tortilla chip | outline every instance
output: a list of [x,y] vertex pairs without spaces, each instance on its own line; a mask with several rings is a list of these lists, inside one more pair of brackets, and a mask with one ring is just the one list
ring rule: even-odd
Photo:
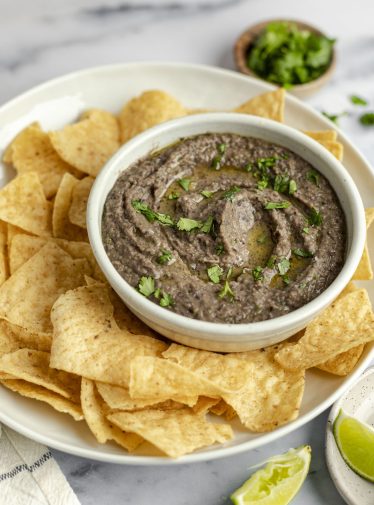
[[359,289],[341,298],[339,298],[308,325],[302,338],[296,343],[286,344],[275,356],[276,361],[287,370],[299,370],[317,366],[335,357],[341,353],[368,342],[374,340],[374,315],[371,310],[371,304],[366,290]]
[[23,234],[31,236],[36,236],[20,228],[9,223],[7,223],[7,239],[8,251],[10,247],[12,242],[12,241],[15,236],[19,234]]
[[86,211],[88,198],[94,181],[93,177],[86,177],[78,182],[73,189],[71,205],[69,211],[69,218],[70,222],[82,228],[86,229]]
[[222,399],[220,399],[218,403],[210,407],[210,412],[218,416],[224,415],[227,410],[229,407],[229,405]]
[[172,458],[176,458],[202,447],[212,445],[217,442],[223,443],[233,438],[233,433],[230,425],[208,423],[202,415],[195,414],[188,408],[173,411],[147,410],[135,412],[122,412],[110,414],[107,418],[122,430],[132,432],[137,434],[152,444]]
[[341,376],[345,376],[349,374],[355,367],[359,360],[363,352],[365,346],[362,344],[345,352],[339,354],[335,357],[317,366],[317,368],[335,375]]
[[126,330],[133,334],[138,335],[146,335],[151,337],[155,337],[158,335],[153,330],[131,312],[113,289],[109,288],[109,297],[112,304],[114,308],[114,318],[116,322],[120,329]]
[[[360,262],[353,276],[352,280],[369,280],[373,279],[373,273],[368,247],[367,240],[364,247],[363,254],[361,258]],[[366,226],[368,230],[372,223],[374,219],[374,208],[369,208],[365,210],[366,220]]]
[[220,403],[221,399],[217,398],[213,398],[202,396],[200,396],[196,404],[192,407],[193,412],[196,414],[204,414],[208,413],[210,409],[219,403]]
[[187,113],[186,109],[172,96],[162,91],[156,90],[151,90],[143,93],[139,96],[130,100],[123,108],[120,113],[119,118],[121,137],[122,142],[128,141],[129,139],[153,126],[178,117],[185,116]]
[[89,243],[85,242],[79,242],[69,241],[62,239],[44,238],[22,234],[18,234],[14,238],[11,245],[9,255],[9,263],[11,275],[35,254],[47,243],[53,243],[57,245],[74,259],[84,258],[87,260],[91,267],[93,275],[100,271],[95,259]]
[[53,304],[60,294],[68,290],[84,284],[84,275],[89,274],[91,269],[85,259],[74,260],[55,244],[48,243],[37,253],[13,274],[0,288],[0,316],[12,323],[35,333],[52,333],[52,326],[49,315]]
[[2,355],[10,353],[19,349],[24,346],[22,344],[15,334],[7,324],[7,322],[3,320],[0,320],[0,360]]
[[284,88],[278,88],[276,90],[259,95],[252,98],[233,110],[235,112],[258,116],[271,119],[280,122],[284,122],[285,92]]
[[[295,419],[298,415],[303,395],[305,382],[305,371],[291,372],[283,369],[274,359],[275,348],[270,348],[254,351],[239,353],[241,359],[251,364],[253,372],[244,389],[234,394],[224,395],[224,400],[235,411],[243,425],[248,429],[255,432],[263,432],[270,431]],[[232,418],[234,414],[232,410],[227,409],[224,414]]]
[[196,397],[200,395],[218,397],[229,390],[222,387],[187,368],[185,368],[172,361],[148,356],[138,356],[132,359],[130,378],[129,391],[131,398],[157,398],[161,401],[167,399],[172,399],[178,401],[179,396],[187,397],[192,396]]
[[325,141],[317,141],[322,145],[336,157],[339,161],[343,161],[344,150],[344,146],[340,142],[334,141],[327,141],[323,140]]
[[49,137],[53,146],[61,158],[74,167],[83,172],[94,177],[98,174],[100,170],[108,160],[120,146],[119,139],[119,130],[116,117],[109,112],[97,109],[93,109],[85,112],[77,123],[65,126],[62,130],[50,132]]
[[1,383],[2,384],[9,389],[25,397],[38,400],[46,403],[53,407],[56,410],[62,413],[66,413],[72,416],[74,420],[79,421],[84,419],[82,410],[80,405],[73,402],[49,390],[37,385],[28,383],[28,382],[21,380],[2,380]]
[[[212,352],[192,348],[177,344],[173,344],[162,354],[165,358],[173,361],[226,390],[234,391],[238,390],[246,384],[252,370],[251,366],[239,360],[236,354],[230,354],[224,355]],[[204,393],[199,393],[209,396],[208,392]]]
[[8,278],[9,274],[8,256],[7,245],[7,223],[0,221],[0,286]]
[[133,398],[131,397],[127,388],[119,387],[97,381],[96,385],[99,393],[105,402],[111,409],[118,410],[125,410],[129,411],[141,409],[148,407],[164,409],[166,403],[175,405],[176,403],[183,404],[193,407],[199,398],[195,397],[178,397],[178,402],[166,400],[160,402],[160,400],[156,398]]
[[81,403],[85,420],[89,428],[99,443],[105,443],[113,439],[116,443],[130,452],[136,449],[143,441],[141,437],[132,433],[126,433],[110,423],[105,417],[104,404],[99,395],[95,387],[95,383],[82,377],[81,398]]
[[43,189],[38,176],[36,172],[28,172],[18,176],[0,190],[0,219],[14,225],[38,236],[47,236],[51,235],[51,203],[46,200]]
[[334,130],[327,130],[313,131],[309,131],[305,130],[304,133],[310,137],[320,142],[327,141],[336,141],[337,139],[337,132]]
[[66,373],[49,368],[49,361],[50,355],[46,352],[22,348],[0,357],[0,371],[13,375],[15,378],[24,380],[30,383],[36,384],[54,392],[79,404],[80,378]]
[[62,160],[53,147],[47,134],[42,131],[38,123],[33,123],[24,129],[14,140],[9,147],[11,155],[7,157],[19,174],[30,172],[36,172],[43,187],[46,197],[49,198],[55,195],[59,186],[61,179],[66,171],[76,173],[76,170]]
[[350,281],[339,295],[337,298],[342,298],[348,294],[358,290],[357,286],[351,281]]
[[86,230],[70,222],[69,215],[69,210],[72,202],[74,187],[80,182],[76,178],[69,174],[65,174],[62,179],[55,198],[53,209],[52,221],[53,237],[76,241],[88,241],[88,236]]
[[27,330],[17,325],[11,323],[5,320],[1,320],[2,324],[8,329],[5,331],[11,332],[14,336],[20,343],[20,347],[43,351],[50,351],[52,342],[52,335],[44,333],[34,333]]
[[68,292],[57,300],[51,312],[51,317],[54,329],[50,366],[83,376],[90,379],[127,387],[130,379],[130,362],[133,357],[142,355],[159,356],[167,346],[164,342],[142,335],[134,335],[124,330],[119,329],[113,317],[113,307],[109,299],[106,289],[99,285],[93,285],[79,288]]

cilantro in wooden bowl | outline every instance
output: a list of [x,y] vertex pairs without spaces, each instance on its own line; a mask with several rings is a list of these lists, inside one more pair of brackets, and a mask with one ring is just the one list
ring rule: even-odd
[[330,77],[335,65],[335,55],[334,46],[335,40],[328,37],[314,27],[298,21],[277,20],[263,22],[252,27],[242,34],[236,42],[234,52],[235,60],[238,68],[241,72],[258,77],[271,83],[285,87],[298,96],[307,96],[318,90]]

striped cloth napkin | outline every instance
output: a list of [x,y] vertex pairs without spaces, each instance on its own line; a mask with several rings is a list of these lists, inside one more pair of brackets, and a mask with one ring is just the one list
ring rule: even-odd
[[47,447],[28,439],[5,426],[0,424],[0,505],[81,505]]

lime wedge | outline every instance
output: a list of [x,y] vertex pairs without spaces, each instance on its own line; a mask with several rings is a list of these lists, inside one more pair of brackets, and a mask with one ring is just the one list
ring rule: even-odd
[[294,497],[301,487],[308,473],[311,459],[311,446],[302,446],[295,449],[291,449],[286,453],[270,458],[265,467],[256,472],[238,489],[231,496],[232,502],[236,505],[287,505]]
[[374,429],[370,426],[361,422],[354,418],[349,416],[341,409],[333,425],[333,432],[336,443],[343,458],[350,468],[357,474],[373,483],[374,481]]

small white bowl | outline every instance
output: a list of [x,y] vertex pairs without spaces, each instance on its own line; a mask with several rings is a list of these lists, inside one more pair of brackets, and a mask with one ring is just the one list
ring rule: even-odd
[[[280,342],[303,328],[339,294],[353,276],[362,255],[366,234],[365,216],[363,204],[355,183],[339,161],[323,147],[315,141],[297,130],[276,122],[258,117],[232,113],[209,113],[189,116],[164,123],[146,131],[128,142],[112,157],[101,171],[94,184],[89,198],[87,212],[87,225],[90,242],[99,265],[109,282],[131,311],[153,329],[173,340],[186,345],[203,349],[222,352],[235,352],[256,349]],[[120,174],[138,160],[146,156],[151,152],[167,146],[182,138],[210,132],[210,133],[230,133],[259,138],[288,148],[309,162],[327,178],[336,192],[345,214],[347,229],[347,244],[346,261],[341,271],[331,285],[321,294],[309,303],[286,315],[266,321],[244,324],[225,324],[208,322],[185,317],[157,305],[143,296],[123,279],[111,263],[104,249],[101,234],[102,213],[107,196]]]

